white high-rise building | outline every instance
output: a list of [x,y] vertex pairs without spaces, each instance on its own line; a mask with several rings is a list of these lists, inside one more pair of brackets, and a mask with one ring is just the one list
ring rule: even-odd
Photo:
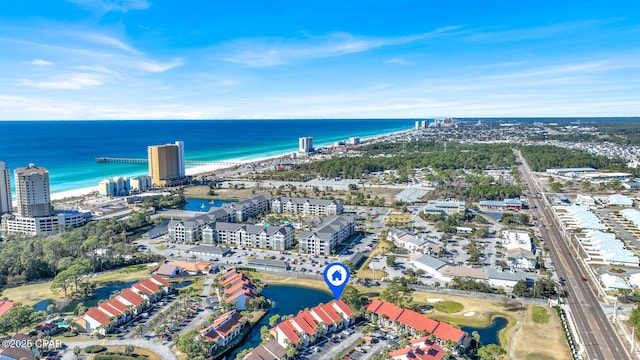
[[12,212],[12,204],[10,182],[10,174],[9,169],[4,162],[0,161],[0,214]]
[[304,153],[309,153],[313,152],[313,138],[311,137],[303,137],[299,138],[299,152]]
[[179,175],[182,179],[186,176],[185,171],[185,158],[184,145],[184,141],[176,141],[175,143],[178,147],[178,165]]
[[50,186],[48,170],[42,167],[37,167],[31,163],[28,167],[15,169],[14,176],[16,185],[17,203],[18,201],[17,213],[22,216],[27,217],[45,217],[53,215],[53,209],[50,197]]

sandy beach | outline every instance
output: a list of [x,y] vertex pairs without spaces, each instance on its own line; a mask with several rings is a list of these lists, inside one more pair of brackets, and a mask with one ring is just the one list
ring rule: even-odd
[[[220,170],[232,168],[238,165],[228,165],[231,164],[239,164],[262,163],[273,161],[285,161],[289,160],[292,153],[290,150],[289,152],[271,156],[259,156],[249,159],[233,159],[223,161],[228,164],[216,164],[204,165],[187,168],[185,174],[191,176],[199,176],[212,174]],[[51,200],[58,201],[68,198],[85,196],[98,191],[97,183],[95,186],[86,187],[58,192],[51,192]],[[400,135],[408,132],[412,130],[404,130],[400,131],[384,134],[361,139],[361,144],[379,141],[387,137]],[[328,148],[333,144],[320,144],[316,148]],[[313,158],[304,158],[308,160]],[[17,205],[14,200],[14,206]]]

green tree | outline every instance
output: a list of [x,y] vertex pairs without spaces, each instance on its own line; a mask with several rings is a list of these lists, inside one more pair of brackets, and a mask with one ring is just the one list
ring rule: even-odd
[[494,344],[490,344],[479,348],[477,354],[481,360],[501,360],[506,353],[504,349],[498,345]]
[[125,345],[124,352],[125,355],[130,356],[134,351],[134,346],[130,344],[126,344],[128,345]]
[[269,323],[270,327],[274,327],[278,323],[280,319],[280,315],[279,314],[275,314],[269,318]]
[[386,260],[386,264],[388,267],[392,267],[395,263],[396,261],[396,257],[392,255],[388,256],[387,256]]

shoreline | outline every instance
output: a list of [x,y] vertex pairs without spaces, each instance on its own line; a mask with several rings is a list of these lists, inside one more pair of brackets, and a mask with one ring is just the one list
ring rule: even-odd
[[[259,156],[243,159],[235,159],[223,160],[220,162],[236,163],[242,165],[229,165],[221,164],[203,165],[187,168],[185,171],[186,175],[195,176],[205,176],[213,174],[217,171],[229,169],[238,166],[244,166],[251,163],[262,163],[267,161],[271,161],[290,158],[291,154],[298,153],[296,150],[269,156]],[[51,201],[61,201],[70,198],[87,196],[99,190],[97,184],[94,186],[90,186],[73,189],[51,192]],[[378,141],[390,136],[396,136],[408,133],[414,129],[406,129],[367,137],[360,139],[360,144],[365,144]],[[323,143],[316,146],[318,148],[326,148],[332,146],[332,144]],[[132,176],[147,175],[145,174],[138,174]],[[14,200],[14,206],[18,204]]]

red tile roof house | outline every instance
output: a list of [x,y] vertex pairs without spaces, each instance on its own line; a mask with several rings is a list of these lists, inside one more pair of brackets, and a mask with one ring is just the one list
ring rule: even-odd
[[121,302],[131,307],[135,315],[142,313],[149,303],[146,299],[141,296],[136,292],[128,288],[123,290],[120,294],[115,297]]
[[270,331],[280,345],[286,348],[289,343],[300,345],[307,346],[317,340],[319,334],[325,334],[328,332],[332,332],[344,327],[353,321],[352,316],[354,312],[342,301],[338,301],[316,306],[312,309],[303,311],[293,318],[283,321]]
[[90,334],[99,334],[104,335],[111,330],[113,325],[109,315],[101,310],[97,307],[91,307],[85,314],[79,318],[75,320],[74,324],[81,330],[86,332]]
[[147,278],[133,285],[131,289],[139,294],[139,295],[148,300],[152,303],[159,301],[167,293],[159,287],[156,283],[149,278]]
[[221,295],[221,300],[230,303],[234,301],[237,303],[235,307],[239,311],[247,309],[247,301],[258,297],[258,293],[255,286],[249,278],[241,272],[238,271],[234,268],[219,276],[217,281],[225,288]]
[[217,317],[212,324],[200,331],[202,338],[210,344],[211,353],[218,347],[221,347],[226,345],[240,335],[241,331],[245,324],[245,317],[235,310],[231,310]]
[[395,360],[441,360],[445,354],[445,350],[427,337],[422,337],[422,338],[411,340],[406,348],[399,349],[389,354],[390,357]]
[[468,338],[465,332],[447,323],[435,321],[424,315],[408,309],[401,308],[391,303],[374,298],[365,308],[371,314],[370,319],[375,322],[387,327],[393,328],[399,331],[407,331],[414,334],[435,335],[438,346],[444,346],[453,345],[451,350],[455,352],[460,347],[467,347],[469,342],[464,340]]
[[0,301],[0,316],[1,316],[8,312],[14,305],[14,303],[10,301]]

